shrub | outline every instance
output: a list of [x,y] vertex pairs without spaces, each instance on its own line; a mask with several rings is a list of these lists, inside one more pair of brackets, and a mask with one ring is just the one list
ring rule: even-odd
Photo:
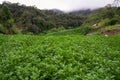
[[119,23],[119,20],[114,18],[112,19],[107,23],[110,25],[115,25],[118,21]]
[[8,33],[7,27],[6,29],[1,23],[0,25],[0,33],[6,34],[7,33]]
[[0,24],[0,31],[3,32],[4,28],[2,24]]
[[20,34],[21,33],[19,29],[17,29],[14,25],[11,30],[12,30],[13,34]]
[[76,28],[76,32],[78,32],[83,35],[85,35],[89,33],[92,29],[93,28],[87,27],[81,27],[77,29]]
[[61,31],[66,29],[62,26],[61,27],[55,28],[53,28],[47,32],[56,32]]
[[99,27],[103,27],[109,25],[109,21],[111,21],[107,18],[105,19],[100,21],[98,24]]
[[39,28],[35,25],[31,25],[28,29],[27,31],[33,33],[34,34],[38,34],[39,32]]

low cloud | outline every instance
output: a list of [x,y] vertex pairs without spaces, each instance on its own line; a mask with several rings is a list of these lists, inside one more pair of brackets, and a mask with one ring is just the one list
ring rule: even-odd
[[84,9],[88,8],[93,9],[101,7],[103,7],[108,4],[112,4],[114,0],[1,0],[0,3],[2,3],[4,1],[8,1],[13,3],[17,3],[17,2],[21,4],[26,4],[24,5],[31,6],[29,5],[33,6],[33,5],[39,8],[40,9],[59,9],[65,11],[69,11],[73,10]]

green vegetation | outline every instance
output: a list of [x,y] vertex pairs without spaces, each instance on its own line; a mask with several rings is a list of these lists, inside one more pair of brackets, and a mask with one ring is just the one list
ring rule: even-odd
[[[30,6],[20,5],[17,3],[4,2],[3,4],[0,4],[0,80],[120,80],[120,35],[115,35],[120,33],[120,7],[107,7],[91,11],[92,10],[85,10],[77,11],[69,13],[65,13],[60,11],[48,10],[40,10],[35,7]],[[3,35],[5,34],[18,34],[16,35]],[[37,33],[39,35],[33,35]],[[104,36],[100,34],[106,35]],[[93,35],[95,36],[88,36]],[[108,36],[113,35],[115,36]],[[114,1],[120,1],[116,0]]]
[[[7,34],[16,33],[31,34],[39,34],[48,32],[52,32],[53,34],[52,30],[55,31],[59,30],[62,27],[65,31],[68,31],[64,29],[71,29],[80,27],[85,26],[91,26],[93,29],[102,28],[106,26],[113,26],[117,24],[120,24],[120,7],[112,7],[110,4],[103,8],[98,9],[94,10],[87,9],[87,10],[74,11],[69,13],[65,13],[61,11],[57,10],[40,10],[33,6],[29,6],[21,5],[18,3],[2,2],[4,3],[0,4],[0,33]],[[64,33],[64,31],[62,32],[60,32],[60,34]],[[85,32],[84,34],[88,33],[89,32]],[[69,34],[69,30],[68,33],[66,34]],[[15,26],[14,27],[14,28],[11,27]],[[84,33],[82,32],[81,32],[82,34]],[[15,32],[14,31],[15,29]]]
[[40,36],[20,35],[0,35],[0,80],[51,80],[105,80],[120,80],[120,44],[120,36],[112,36],[108,37],[100,36],[96,36],[88,37],[76,35],[68,36]]
[[56,12],[53,10],[40,10],[35,7],[31,6],[19,5],[21,4],[15,3],[5,2],[2,4],[0,4],[0,9],[4,6],[2,5],[6,5],[8,6],[10,11],[12,14],[14,21],[14,26],[18,28],[21,32],[22,33],[26,33],[24,34],[30,33],[35,34],[39,34],[52,29],[53,28],[57,28],[61,26],[62,26],[66,29],[73,28],[80,26],[81,26],[85,18],[86,17],[75,14],[71,14],[67,13],[69,14],[62,12]]
[[13,26],[14,21],[12,17],[11,13],[8,7],[6,6],[8,5],[3,5],[0,11],[0,32],[7,34],[9,34],[13,33],[12,29],[11,29]]
[[63,30],[57,29],[60,31],[54,30],[56,31],[48,32],[47,36],[48,35],[85,35],[89,33],[92,29],[91,27],[87,27],[83,26],[85,27],[74,28],[74,29]]
[[120,11],[120,7],[112,7],[108,8],[106,7],[104,8],[103,8],[96,10],[88,16],[89,17],[85,20],[84,25],[88,25],[91,26],[95,24],[97,24],[98,27],[102,27],[111,25],[120,24],[120,13],[119,15]]

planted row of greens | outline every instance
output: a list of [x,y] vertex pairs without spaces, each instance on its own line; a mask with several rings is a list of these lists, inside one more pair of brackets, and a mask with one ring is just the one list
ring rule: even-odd
[[83,36],[74,35],[70,36],[41,36],[21,35],[10,35],[12,36],[6,35],[0,35],[0,80],[120,80],[120,36],[112,36],[108,37],[100,36],[91,36],[93,37]]

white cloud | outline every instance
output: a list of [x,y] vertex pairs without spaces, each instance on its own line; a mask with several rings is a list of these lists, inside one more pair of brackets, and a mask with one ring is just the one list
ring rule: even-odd
[[[51,9],[55,8],[60,9],[65,11],[69,11],[75,9],[73,10],[77,9],[75,10],[85,8],[89,8],[93,9],[94,8],[103,7],[107,4],[109,4],[113,3],[114,0],[8,0],[6,1],[12,2],[14,3],[19,2],[20,4],[24,4],[29,6],[30,5],[34,6],[32,5],[34,5],[39,8],[42,9]],[[6,0],[2,0],[1,2],[0,0],[0,4],[1,3]]]

